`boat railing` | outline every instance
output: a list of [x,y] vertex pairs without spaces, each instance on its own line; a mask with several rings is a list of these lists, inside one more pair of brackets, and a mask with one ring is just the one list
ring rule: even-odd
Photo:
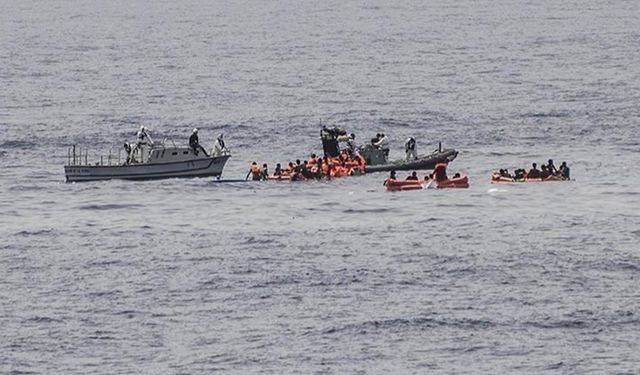
[[114,166],[123,164],[122,159],[123,161],[122,149],[118,148],[117,158],[113,151],[110,147],[108,155],[101,155],[100,158],[93,163],[89,163],[89,149],[74,144],[68,148],[67,166]]

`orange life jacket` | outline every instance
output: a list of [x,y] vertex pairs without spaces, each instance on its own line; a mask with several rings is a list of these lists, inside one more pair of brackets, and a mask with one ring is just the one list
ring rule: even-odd
[[254,177],[255,178],[260,176],[262,172],[261,168],[257,165],[252,165],[250,170]]
[[447,179],[446,170],[447,165],[444,163],[440,163],[436,164],[433,170],[434,177],[436,181],[442,181]]

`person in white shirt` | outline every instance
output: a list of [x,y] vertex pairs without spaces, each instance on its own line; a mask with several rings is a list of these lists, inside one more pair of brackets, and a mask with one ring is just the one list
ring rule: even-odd
[[224,140],[223,139],[223,133],[220,133],[215,142],[214,145],[212,152],[212,156],[220,156],[227,152],[227,151]]
[[409,137],[405,143],[405,147],[406,159],[407,161],[411,160],[415,160],[419,158],[418,157],[416,147],[416,141],[413,137]]

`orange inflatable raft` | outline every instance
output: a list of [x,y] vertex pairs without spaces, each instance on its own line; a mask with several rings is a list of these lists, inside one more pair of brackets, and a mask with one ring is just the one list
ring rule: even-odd
[[387,179],[385,182],[385,187],[387,191],[395,191],[416,190],[420,190],[424,188],[422,181],[416,180],[397,180]]
[[459,176],[461,177],[448,178],[447,180],[439,181],[436,182],[436,186],[438,189],[449,188],[467,188],[469,187],[468,178],[467,176]]

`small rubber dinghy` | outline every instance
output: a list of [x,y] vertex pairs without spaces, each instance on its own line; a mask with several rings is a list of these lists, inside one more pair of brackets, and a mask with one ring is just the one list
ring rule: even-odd
[[468,176],[461,176],[446,179],[438,182],[432,179],[418,180],[401,180],[387,179],[384,184],[387,191],[395,191],[418,190],[429,188],[436,188],[440,189],[453,188],[469,188]]
[[469,188],[468,176],[460,176],[458,177],[454,177],[441,181],[435,181],[435,184],[438,189],[453,188]]
[[387,179],[384,185],[387,191],[395,191],[416,190],[420,190],[424,189],[423,181],[415,180],[401,180]]
[[504,184],[527,183],[554,182],[559,181],[570,181],[561,177],[552,175],[544,179],[540,178],[528,178],[516,179],[512,177],[508,177],[500,175],[501,174],[497,172],[493,172],[491,179],[491,184],[498,184],[502,183]]

